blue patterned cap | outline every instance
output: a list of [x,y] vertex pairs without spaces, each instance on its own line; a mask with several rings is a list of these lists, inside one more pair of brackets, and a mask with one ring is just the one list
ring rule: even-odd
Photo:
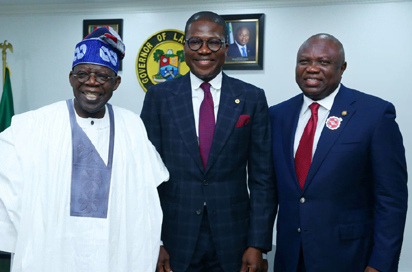
[[73,68],[79,64],[90,63],[105,66],[111,69],[117,74],[120,60],[124,59],[125,51],[125,47],[118,33],[108,26],[104,26],[96,29],[76,45],[72,67]]

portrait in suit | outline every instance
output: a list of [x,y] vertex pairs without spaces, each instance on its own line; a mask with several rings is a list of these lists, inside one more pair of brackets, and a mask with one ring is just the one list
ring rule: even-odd
[[305,41],[298,50],[296,66],[296,81],[303,93],[270,108],[272,138],[272,151],[277,183],[278,203],[277,235],[274,271],[289,272],[303,271],[312,272],[374,272],[378,271],[391,272],[397,271],[403,238],[408,199],[406,162],[402,136],[395,120],[396,114],[393,104],[379,98],[347,87],[340,83],[346,67],[344,48],[339,40],[328,34],[317,34]]
[[256,51],[254,46],[249,43],[250,39],[250,31],[248,27],[246,26],[241,26],[236,29],[234,37],[235,37],[235,42],[229,45],[229,47],[227,55],[229,57],[241,57],[249,59],[249,58],[252,59],[256,57]]
[[246,271],[250,265],[250,272],[267,271],[267,261],[262,260],[262,253],[271,250],[273,225],[276,212],[276,191],[270,147],[271,141],[269,112],[264,91],[257,87],[226,75],[222,70],[227,51],[227,27],[222,17],[212,12],[197,12],[188,19],[185,29],[186,41],[184,47],[185,60],[191,71],[187,75],[150,87],[147,91],[141,115],[147,129],[148,136],[158,151],[170,173],[169,181],[158,188],[163,212],[162,239],[163,245],[160,249],[158,267],[158,271],[191,272],[196,271],[219,272]]

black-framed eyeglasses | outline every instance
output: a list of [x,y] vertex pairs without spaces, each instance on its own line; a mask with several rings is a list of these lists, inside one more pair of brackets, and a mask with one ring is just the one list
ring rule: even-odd
[[[208,48],[214,53],[220,50],[225,42],[217,38],[211,38],[206,41],[206,43]],[[198,37],[191,37],[193,38],[189,38],[186,42],[187,43],[189,48],[193,51],[197,51],[203,46],[204,42],[203,40]]]
[[93,73],[82,72],[74,73],[73,71],[72,75],[81,83],[84,83],[88,81],[91,75],[93,75],[95,79],[98,83],[103,84],[109,80],[113,78],[115,78],[115,76],[108,76],[107,74],[101,73],[97,73],[91,72]]

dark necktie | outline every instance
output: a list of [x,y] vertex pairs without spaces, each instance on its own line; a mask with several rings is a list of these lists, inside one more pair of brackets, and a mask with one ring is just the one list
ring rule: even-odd
[[204,92],[204,98],[201,104],[199,114],[199,148],[202,161],[204,168],[206,169],[208,158],[212,144],[215,126],[214,107],[213,99],[210,90],[210,83],[205,82],[200,85]]
[[311,116],[305,128],[301,138],[299,144],[297,151],[295,155],[295,169],[299,183],[302,190],[312,161],[312,154],[314,138],[315,133],[318,119],[318,113],[319,103],[312,103],[309,107],[311,111]]

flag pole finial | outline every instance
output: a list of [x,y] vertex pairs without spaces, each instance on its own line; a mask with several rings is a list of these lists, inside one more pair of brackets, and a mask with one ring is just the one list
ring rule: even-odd
[[6,58],[7,53],[6,50],[9,49],[13,54],[13,48],[12,44],[8,43],[7,44],[7,40],[4,40],[4,43],[0,43],[0,48],[2,49],[2,53],[3,69],[3,85],[1,86],[4,86],[5,76]]

